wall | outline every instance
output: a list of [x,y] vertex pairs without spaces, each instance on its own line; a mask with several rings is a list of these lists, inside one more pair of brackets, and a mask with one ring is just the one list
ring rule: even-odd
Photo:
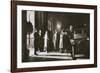
[[[11,31],[10,24],[10,0],[1,0],[0,3],[0,73],[10,73],[10,52],[11,54],[10,49],[10,44],[11,46],[10,41],[10,29]],[[98,45],[98,67],[96,68],[89,68],[77,69],[61,70],[49,71],[35,72],[33,73],[55,73],[55,72],[58,73],[56,72],[61,73],[88,73],[86,72],[91,73],[99,73],[100,71],[100,52],[99,54],[100,49],[99,48],[100,48],[99,44]],[[98,17],[99,20],[100,16],[100,0],[30,0],[32,1],[36,1],[49,2],[64,3],[68,3],[81,4],[96,5],[98,5],[98,14],[99,12]],[[100,40],[99,36],[100,38],[100,32],[99,34],[100,28],[99,29],[100,25],[100,22],[98,19],[98,43],[99,43],[100,43],[99,39]],[[31,73],[32,73],[34,72],[30,72]]]

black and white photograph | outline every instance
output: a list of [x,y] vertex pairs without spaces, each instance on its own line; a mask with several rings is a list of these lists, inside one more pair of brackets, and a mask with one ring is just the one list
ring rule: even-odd
[[22,62],[33,62],[48,61],[52,61],[67,60],[71,60],[90,59],[90,34],[89,36],[90,30],[89,32],[90,26],[90,14],[88,13],[81,13],[63,12],[52,12],[42,11],[26,10],[22,10],[22,54]]
[[11,21],[12,19],[11,28],[11,66],[12,72],[18,72],[35,71],[54,70],[64,69],[83,68],[96,67],[97,65],[97,43],[96,45],[97,39],[97,31],[96,33],[97,25],[97,19],[96,21],[97,11],[96,6],[88,5],[65,4],[55,3],[51,3],[31,2],[25,2],[15,1],[13,2],[12,3],[12,16]]

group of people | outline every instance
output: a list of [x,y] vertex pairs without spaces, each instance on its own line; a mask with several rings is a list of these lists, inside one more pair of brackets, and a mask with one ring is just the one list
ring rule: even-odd
[[60,53],[67,52],[71,52],[72,45],[71,44],[69,36],[67,31],[61,30],[60,32],[56,31],[58,30],[52,31],[47,30],[43,32],[42,30],[36,30],[34,34],[34,44],[35,52],[34,50],[35,55],[37,55],[37,51],[44,52],[42,51],[49,52],[53,51],[56,52],[62,52]]

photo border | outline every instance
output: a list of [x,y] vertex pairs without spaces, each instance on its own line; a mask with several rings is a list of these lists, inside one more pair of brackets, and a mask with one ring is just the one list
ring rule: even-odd
[[[67,69],[83,68],[86,68],[97,67],[97,6],[95,5],[86,5],[72,4],[68,4],[56,3],[52,3],[38,2],[24,1],[11,1],[11,71],[12,73],[17,72],[22,72],[35,71],[39,71],[52,70]],[[17,5],[21,5],[34,6],[39,6],[52,7],[56,7],[60,8],[58,7],[65,8],[73,8],[88,9],[93,9],[94,11],[94,64],[90,64],[78,65],[73,65],[67,66],[69,65],[63,66],[59,66],[45,67],[41,67],[27,68],[17,68]]]

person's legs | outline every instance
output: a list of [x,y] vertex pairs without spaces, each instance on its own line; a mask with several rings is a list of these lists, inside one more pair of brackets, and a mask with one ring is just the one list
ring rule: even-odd
[[44,50],[42,51],[46,52],[47,51],[47,47],[44,47]]
[[35,55],[39,55],[37,54],[38,48],[38,47],[35,47],[34,52]]
[[75,53],[75,46],[73,45],[71,49],[71,55],[73,60],[76,60]]

